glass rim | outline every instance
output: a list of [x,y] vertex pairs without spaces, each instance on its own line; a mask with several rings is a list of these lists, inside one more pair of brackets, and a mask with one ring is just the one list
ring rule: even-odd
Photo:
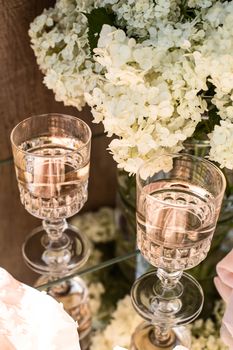
[[[141,165],[138,169],[136,175],[136,187],[139,187],[141,192],[147,196],[148,197],[159,203],[164,203],[163,201],[159,199],[155,199],[152,195],[148,194],[144,189],[145,185],[144,187],[141,185],[139,177],[140,177],[140,170],[147,164],[156,159],[161,158],[165,156],[169,156],[173,158],[175,158],[185,156],[189,158],[194,159],[197,161],[201,161],[201,162],[211,166],[220,176],[222,180],[222,189],[217,195],[214,199],[218,198],[224,194],[226,187],[226,179],[223,173],[219,167],[218,167],[210,161],[204,158],[188,154],[189,153],[177,153],[171,154],[173,153],[167,153],[167,154],[151,157],[153,158],[149,159],[142,164]],[[183,207],[182,205],[178,204],[171,204],[172,206],[179,207]],[[161,171],[163,171],[162,168]]]
[[[92,132],[88,124],[81,119],[77,117],[65,114],[55,112],[53,113],[47,113],[35,115],[33,115],[19,122],[12,130],[10,134],[10,138],[11,144],[14,147],[20,152],[26,155],[28,155],[32,156],[36,158],[37,157],[51,159],[62,158],[67,155],[71,155],[76,153],[84,148],[90,143],[92,135]],[[57,155],[48,155],[34,154],[30,152],[23,150],[17,145],[16,144],[14,140],[14,134],[16,131],[23,123],[33,119],[42,117],[46,117],[46,116],[50,117],[55,116],[63,117],[71,119],[75,121],[78,121],[85,125],[88,131],[88,140],[79,148],[75,150],[69,151],[68,150],[65,154]]]

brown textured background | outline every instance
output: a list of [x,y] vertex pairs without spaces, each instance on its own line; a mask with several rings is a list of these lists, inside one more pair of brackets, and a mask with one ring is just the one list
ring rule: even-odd
[[83,119],[90,125],[93,134],[92,147],[91,172],[89,187],[89,199],[83,210],[96,209],[102,205],[114,205],[115,197],[115,165],[111,157],[106,150],[109,141],[103,134],[102,126],[90,123],[92,118],[87,107],[81,113],[73,108],[63,106],[63,104],[55,101],[53,93],[42,84],[43,77],[40,73],[30,45],[28,34],[29,23],[46,8],[53,6],[54,1],[48,0],[0,0],[0,266],[4,267],[17,278],[27,283],[31,283],[37,276],[25,266],[21,256],[21,247],[25,237],[39,222],[25,211],[20,203],[18,190],[12,161],[8,160],[11,156],[11,150],[9,136],[12,129],[19,121],[31,115],[52,112],[57,112],[75,115]]

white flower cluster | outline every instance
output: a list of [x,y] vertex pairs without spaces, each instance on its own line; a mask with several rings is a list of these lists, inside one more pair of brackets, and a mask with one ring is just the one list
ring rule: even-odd
[[91,350],[110,350],[119,345],[128,349],[130,344],[131,336],[135,329],[142,321],[141,317],[136,313],[132,306],[131,299],[128,294],[125,298],[119,301],[116,309],[112,315],[112,319],[109,325],[102,331],[96,333],[92,339],[92,343]]
[[[133,308],[130,296],[127,295],[125,298],[119,301],[115,312],[113,313],[111,322],[102,332],[98,332],[93,338],[91,350],[112,350],[117,344],[129,350],[130,346],[131,336],[137,326],[143,321]],[[224,306],[222,302],[217,302],[215,307],[214,316],[217,320],[216,324],[210,319],[205,320],[200,319],[194,322],[194,324],[190,326],[192,337],[191,349],[194,350],[228,350],[227,349],[219,338],[219,333],[221,318],[223,313],[222,311]],[[187,348],[180,347],[180,349],[186,349]]]
[[233,163],[232,159],[233,155],[233,124],[228,120],[224,121],[223,119],[220,126],[215,126],[214,130],[211,136],[211,140],[210,145],[211,145],[210,154],[209,156],[211,160],[217,161],[223,167],[233,170]]
[[225,306],[224,302],[221,300],[216,302],[214,309],[214,316],[215,322],[211,319],[204,320],[200,319],[196,321],[191,325],[192,339],[192,350],[227,350],[228,348],[224,344],[220,338],[220,330],[222,319],[224,312]]
[[58,0],[54,8],[44,11],[42,15],[38,16],[31,25],[29,32],[33,49],[37,58],[37,62],[45,76],[44,82],[48,88],[53,89],[57,101],[62,101],[67,105],[72,105],[76,107],[80,110],[85,105],[84,92],[88,92],[93,90],[99,77],[98,74],[100,67],[91,58],[88,36],[87,18],[82,12],[88,12],[92,11],[94,0],[82,0],[76,1]]
[[72,224],[78,228],[82,232],[84,232],[87,237],[94,243],[104,243],[115,240],[116,234],[116,229],[114,217],[114,210],[108,207],[101,207],[98,211],[94,212],[88,212],[81,215],[75,216],[72,220]]
[[[208,113],[208,108],[215,106],[217,113],[225,122],[216,126],[210,137],[212,148],[210,158],[233,170],[233,157],[231,157],[231,137],[226,135],[226,124],[230,127],[233,122],[233,1],[199,0],[189,0],[185,2],[177,0],[94,0],[57,0],[55,8],[47,10],[33,22],[29,33],[38,63],[45,75],[45,84],[55,92],[56,99],[81,109],[86,102],[91,106],[95,123],[103,122],[107,136],[114,136],[109,148],[119,167],[134,174],[143,161],[157,155],[168,153],[178,153],[183,147],[183,142],[193,134],[204,113]],[[90,28],[85,14],[103,7],[115,17],[115,26],[103,23],[101,29],[97,46],[92,54],[88,35]],[[218,143],[224,133],[226,143],[224,149]],[[211,106],[205,100],[209,93]],[[225,154],[220,155],[221,148]]]
[[192,339],[192,350],[209,350],[207,349],[216,350],[226,350],[229,348],[224,345],[216,331],[216,326],[212,320],[210,319],[204,322],[201,318],[192,325],[193,332],[199,332],[199,336],[193,336]]
[[105,69],[105,75],[106,81],[101,85],[93,90],[92,94],[85,94],[87,101],[91,106],[95,122],[102,121],[109,136],[115,135],[119,136],[111,142],[109,146],[114,158],[120,167],[133,174],[143,161],[153,156],[167,152],[179,152],[182,148],[182,142],[193,134],[197,124],[201,119],[201,114],[206,110],[206,103],[197,94],[198,89],[206,87],[205,81],[194,75],[192,61],[177,50],[167,57],[166,50],[136,43],[135,39],[127,37],[123,30],[104,25],[100,35],[98,47],[95,51],[97,60]]
[[127,35],[131,36],[131,35],[140,37],[144,38],[148,37],[153,30],[154,29],[158,28],[158,25],[161,24],[161,20],[165,20],[167,22],[174,20],[179,17],[180,12],[179,9],[179,1],[173,0],[159,0],[155,2],[154,0],[132,0],[128,1],[120,0],[121,1],[103,0],[105,1],[100,0],[100,3],[105,3],[106,6],[112,4],[112,10],[115,14],[117,18],[117,24],[122,27],[127,29],[126,30]]

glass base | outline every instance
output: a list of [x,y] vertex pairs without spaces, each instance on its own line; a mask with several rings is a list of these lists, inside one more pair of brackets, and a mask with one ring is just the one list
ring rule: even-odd
[[83,235],[74,227],[68,224],[59,243],[59,245],[49,239],[47,234],[43,227],[41,226],[33,230],[24,243],[22,249],[23,256],[26,263],[31,269],[40,274],[46,274],[54,277],[58,277],[68,275],[77,270],[86,263],[90,254],[89,243],[87,238]]
[[171,330],[170,336],[166,343],[158,344],[154,336],[154,326],[146,322],[144,322],[138,326],[132,336],[130,350],[171,350],[177,345],[181,345],[185,347],[190,348],[191,342],[191,336],[189,331],[185,327],[181,327],[175,328]]
[[193,321],[201,312],[203,305],[204,298],[202,289],[199,283],[191,276],[185,273],[184,272],[175,289],[163,290],[159,279],[155,271],[150,271],[136,280],[131,290],[131,296],[133,305],[137,312],[146,320],[158,325],[164,321],[168,327],[174,327],[187,324]]
[[[46,292],[57,300],[57,301],[62,303],[66,312],[78,323],[78,330],[81,350],[88,350],[90,346],[91,341],[91,337],[92,323],[90,306],[89,304],[88,289],[85,283],[82,279],[78,277],[74,277],[68,281],[58,284],[57,285],[47,289]],[[49,280],[48,276],[41,276],[36,282],[35,286],[38,286],[47,283]]]

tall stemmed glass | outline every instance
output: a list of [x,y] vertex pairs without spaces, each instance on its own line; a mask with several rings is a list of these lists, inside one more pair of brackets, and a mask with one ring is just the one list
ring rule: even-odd
[[90,129],[86,123],[75,117],[54,113],[34,116],[20,122],[13,130],[11,134],[11,140],[14,160],[21,201],[28,212],[34,216],[43,220],[43,227],[36,228],[26,240],[23,246],[23,255],[26,262],[32,269],[41,274],[47,274],[55,277],[67,275],[78,268],[89,258],[89,246],[86,237],[74,228],[67,224],[66,219],[77,213],[83,206],[87,199],[87,189],[89,173],[91,134]]
[[205,258],[208,253],[220,210],[226,184],[223,173],[212,163],[204,159],[184,154],[178,154],[158,157],[150,160],[142,165],[137,174],[137,243],[142,255],[149,263],[158,268],[156,272],[151,271],[140,277],[133,285],[131,294],[134,307],[141,316],[151,323],[146,323],[138,328],[133,336],[131,349],[137,350],[172,349],[175,343],[183,343],[171,329],[176,326],[184,325],[194,320],[200,313],[203,303],[203,293],[200,285],[195,279],[182,271],[198,265]]

